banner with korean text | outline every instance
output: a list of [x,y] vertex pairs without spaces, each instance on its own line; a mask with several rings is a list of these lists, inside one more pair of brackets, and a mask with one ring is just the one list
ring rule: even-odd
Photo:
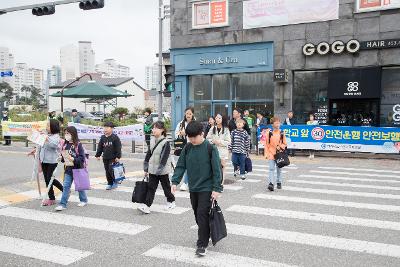
[[[357,127],[335,126],[320,126],[298,125],[288,126],[286,125],[281,127],[285,134],[288,144],[288,148],[297,149],[306,149],[322,151],[338,151],[361,152],[384,153],[391,153],[400,154],[400,128],[394,127]],[[258,134],[259,140],[266,140],[268,136],[265,129],[258,128]]]
[[47,122],[48,121],[27,122],[17,122],[7,121],[3,121],[1,122],[2,128],[2,135],[5,136],[16,136],[25,137],[31,135],[31,134],[33,130],[38,131],[42,131],[46,130]]
[[400,0],[356,0],[356,12],[367,12],[383,10],[400,8]]
[[[121,140],[144,141],[145,137],[142,124],[131,125],[118,127],[114,127],[114,134],[118,135]],[[103,127],[99,126],[94,126],[76,123],[68,123],[68,126],[74,126],[77,130],[79,139],[100,139],[101,135],[103,135],[104,131]]]
[[289,0],[251,0],[243,2],[243,28],[248,29],[264,27],[287,25],[323,21],[335,20],[339,18],[339,0],[295,0],[297,1]]

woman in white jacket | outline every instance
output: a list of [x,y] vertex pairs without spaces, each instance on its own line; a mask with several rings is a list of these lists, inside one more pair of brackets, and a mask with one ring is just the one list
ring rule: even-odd
[[217,114],[215,117],[216,125],[211,128],[208,133],[207,138],[211,143],[217,146],[221,162],[222,172],[221,171],[222,177],[222,184],[223,186],[224,178],[224,171],[226,164],[226,160],[228,160],[229,153],[228,149],[228,145],[231,141],[231,138],[229,129],[227,125],[227,119],[226,117],[221,115],[222,114]]

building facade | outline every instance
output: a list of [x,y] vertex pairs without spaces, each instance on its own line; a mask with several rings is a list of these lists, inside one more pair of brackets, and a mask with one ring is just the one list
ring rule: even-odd
[[158,64],[154,64],[154,65],[145,67],[145,86],[146,90],[151,90],[158,89],[159,80],[158,79],[159,76],[158,75],[159,69]]
[[67,45],[60,48],[60,61],[61,65],[62,81],[68,80],[70,79],[74,79],[79,76],[80,72],[79,59],[79,52],[78,47],[72,44],[68,45]]
[[[4,71],[8,71],[13,70],[14,66],[14,56],[12,55],[7,47],[0,47],[0,72]],[[14,77],[0,77],[0,82],[6,82],[11,85],[13,84]]]
[[30,96],[30,92],[25,92],[21,90],[24,87],[28,87],[32,86],[43,91],[45,87],[44,82],[43,70],[28,67],[27,63],[16,63],[16,64],[13,70],[14,76],[12,87],[13,87],[15,95],[20,97],[23,96]]
[[62,79],[62,74],[61,67],[59,66],[52,66],[51,68],[47,70],[47,83],[48,87],[53,86],[59,83],[61,83]]
[[95,53],[92,47],[92,42],[88,41],[79,41],[78,46],[79,44],[79,66],[80,74],[87,73],[94,73],[95,71]]
[[115,59],[105,59],[103,63],[99,64],[96,65],[96,72],[100,73],[106,78],[125,78],[130,77],[130,69],[129,67],[118,64]]
[[252,113],[260,112],[267,116],[274,115],[285,117],[288,111],[293,110],[299,124],[305,123],[310,113],[314,113],[321,124],[342,125],[360,125],[367,120],[371,126],[400,126],[400,60],[400,6],[386,1],[346,0],[317,0],[311,5],[305,0],[295,1],[247,0],[183,1],[171,0],[171,62],[175,65],[176,77],[175,92],[172,97],[174,123],[182,119],[185,107],[194,106],[197,119],[206,120],[208,116],[220,113],[230,115],[233,108],[247,109]]

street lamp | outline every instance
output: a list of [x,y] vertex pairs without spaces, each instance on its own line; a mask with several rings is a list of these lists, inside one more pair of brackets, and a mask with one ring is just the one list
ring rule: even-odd
[[64,89],[76,82],[77,82],[82,78],[85,76],[89,76],[90,80],[93,80],[91,75],[88,73],[86,73],[81,76],[77,78],[63,87],[61,90],[61,112],[63,117],[63,110],[64,112],[63,105],[63,101]]

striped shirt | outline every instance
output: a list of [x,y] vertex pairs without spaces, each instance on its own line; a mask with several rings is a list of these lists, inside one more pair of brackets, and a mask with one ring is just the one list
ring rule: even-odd
[[233,152],[231,153],[247,154],[250,150],[250,138],[248,134],[245,130],[240,130],[236,129],[231,132],[231,142],[228,146],[228,149]]

